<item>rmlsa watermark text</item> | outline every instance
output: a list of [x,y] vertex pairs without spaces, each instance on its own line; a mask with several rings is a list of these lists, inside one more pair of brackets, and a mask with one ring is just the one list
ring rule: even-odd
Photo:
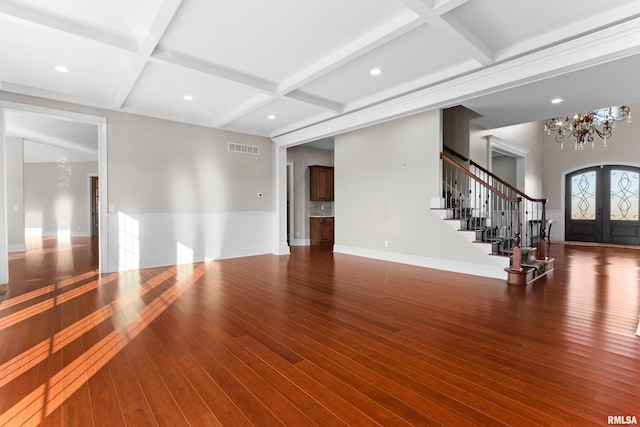
[[636,416],[630,416],[618,415],[616,416],[608,416],[607,419],[608,424],[612,425],[637,425],[637,420]]

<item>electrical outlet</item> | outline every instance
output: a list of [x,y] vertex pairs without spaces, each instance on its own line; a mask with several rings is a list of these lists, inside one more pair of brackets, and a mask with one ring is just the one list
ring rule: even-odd
[[384,242],[384,246],[387,247],[388,247],[389,243],[389,242],[385,240]]

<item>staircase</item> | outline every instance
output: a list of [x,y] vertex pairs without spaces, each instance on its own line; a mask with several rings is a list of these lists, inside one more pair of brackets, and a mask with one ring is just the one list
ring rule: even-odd
[[455,156],[441,153],[443,177],[443,190],[442,207],[433,210],[447,223],[464,235],[476,246],[492,257],[502,263],[507,274],[507,283],[514,285],[525,285],[533,282],[553,270],[553,260],[547,257],[548,242],[547,234],[550,224],[546,219],[546,199],[536,199],[530,197],[472,161],[464,160]]

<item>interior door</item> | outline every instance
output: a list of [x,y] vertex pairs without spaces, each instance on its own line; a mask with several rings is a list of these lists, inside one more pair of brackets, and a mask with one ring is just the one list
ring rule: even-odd
[[639,212],[640,208],[639,195],[640,183],[639,179],[640,173],[640,168],[622,166],[602,166],[583,169],[566,176],[565,223],[565,240],[640,245],[640,223]]
[[91,234],[94,238],[99,236],[99,181],[97,176],[91,176]]

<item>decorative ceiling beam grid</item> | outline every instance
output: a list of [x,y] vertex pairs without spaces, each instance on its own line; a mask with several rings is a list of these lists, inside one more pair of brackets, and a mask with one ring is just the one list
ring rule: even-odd
[[561,44],[485,68],[422,90],[411,93],[376,105],[339,116],[332,120],[272,138],[279,147],[288,147],[319,139],[426,110],[455,104],[476,97],[574,71],[640,53],[640,17]]
[[422,25],[422,22],[416,14],[410,11],[409,10],[345,46],[319,61],[303,70],[291,76],[280,84],[278,89],[278,93],[285,94],[297,89],[310,82],[317,79],[347,63],[397,38]]
[[281,82],[273,94],[271,99],[259,104],[246,103],[250,110],[243,111],[237,108],[234,114],[224,115],[228,119],[219,118],[215,119],[216,126],[224,126],[237,118],[254,110],[271,101],[284,97],[289,97],[318,107],[327,109],[333,112],[343,112],[345,108],[341,104],[297,91],[302,86],[332,71],[354,59],[365,54],[386,43],[424,24],[411,10],[406,12],[333,53],[329,56]]
[[182,0],[164,0],[145,37],[139,40],[92,28],[77,22],[56,17],[8,2],[0,2],[0,13],[12,18],[22,20],[30,24],[36,24],[75,36],[94,41],[135,54],[136,58],[121,80],[120,84],[109,105],[98,105],[94,102],[81,98],[4,82],[4,87],[26,95],[50,97],[52,99],[117,110],[121,109],[123,104],[139,77],[150,58],[158,42],[167,28],[180,5]]

